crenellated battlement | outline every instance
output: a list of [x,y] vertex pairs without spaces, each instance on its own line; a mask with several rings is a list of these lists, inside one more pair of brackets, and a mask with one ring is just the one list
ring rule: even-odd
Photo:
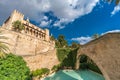
[[11,15],[11,19],[12,17],[14,22],[14,20],[18,20],[22,21],[24,19],[24,15],[20,12],[16,10],[14,10]]
[[38,27],[31,23],[30,23],[29,19],[24,20],[24,14],[23,14],[20,12],[16,10],[14,10],[11,14],[9,18],[5,21],[2,27],[6,29],[13,30],[14,29],[12,25],[14,24],[12,23],[18,20],[22,22],[21,23],[25,26],[25,29],[20,32],[28,35],[30,35],[37,38],[41,38],[41,39],[49,42],[50,41],[49,37],[50,38],[49,34],[49,30],[48,29],[44,29],[44,30]]

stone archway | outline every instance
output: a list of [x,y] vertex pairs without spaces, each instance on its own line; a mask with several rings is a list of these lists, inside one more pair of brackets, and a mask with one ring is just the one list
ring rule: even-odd
[[105,78],[105,80],[120,80],[120,33],[110,33],[105,35],[104,35],[99,38],[88,43],[82,46],[81,47],[78,51],[77,54],[76,69],[80,68],[79,67],[79,56],[82,54],[84,54],[91,58],[96,64],[99,68],[103,74],[103,75]]
[[[86,54],[81,52],[81,54],[77,55],[76,65],[76,69],[80,69],[80,61],[81,55],[85,55],[94,62],[99,69],[105,79],[106,80],[110,80],[107,74],[104,69],[99,62],[95,61],[93,57],[92,59],[92,57],[88,55],[90,53]],[[79,51],[78,50],[78,52],[79,52]]]

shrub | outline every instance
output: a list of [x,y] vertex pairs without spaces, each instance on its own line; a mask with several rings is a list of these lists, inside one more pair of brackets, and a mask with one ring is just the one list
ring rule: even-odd
[[40,77],[45,74],[47,74],[51,71],[47,68],[40,68],[42,69],[38,69],[34,71],[32,71],[32,76],[39,76]]
[[89,69],[98,73],[102,74],[100,70],[97,66],[89,57],[85,55],[81,55],[80,60],[80,69]]
[[54,71],[58,71],[60,69],[61,65],[59,63],[58,65],[54,65],[51,70]]
[[15,31],[19,31],[19,32],[23,30],[24,30],[25,27],[24,26],[21,22],[22,21],[16,20],[18,21],[14,21],[12,27],[13,25],[13,27]]
[[47,68],[42,68],[41,71],[42,69],[42,74],[49,74],[50,70]]
[[66,40],[65,41],[65,36],[63,35],[59,35],[57,39],[56,41],[55,39],[55,44],[56,48],[64,48],[68,47],[68,44]]
[[57,50],[57,55],[58,59],[61,63],[61,67],[66,66],[66,67],[70,67],[74,68],[75,67],[76,59],[77,51],[78,49],[62,48],[58,49]]
[[59,61],[62,62],[67,56],[70,52],[71,50],[68,48],[58,48],[57,51],[57,56]]
[[0,58],[0,79],[3,80],[30,80],[31,79],[30,75],[30,71],[28,67],[27,68],[25,61],[21,58],[23,57],[16,56],[12,54],[8,54],[7,56],[6,54],[6,58]]
[[88,68],[93,71],[98,72],[96,73],[102,74],[102,73],[98,67],[97,66],[97,65],[90,63],[88,63]]

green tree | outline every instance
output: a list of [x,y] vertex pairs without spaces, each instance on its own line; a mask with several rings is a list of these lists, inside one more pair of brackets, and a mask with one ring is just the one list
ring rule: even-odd
[[26,65],[26,63],[23,59],[22,57],[11,54],[7,54],[5,60],[4,58],[0,58],[0,80],[31,80],[30,74],[30,70],[29,69]]
[[54,65],[51,70],[56,72],[57,71],[60,69],[61,65],[59,63],[58,65]]
[[52,35],[51,37],[50,35],[50,40],[55,41],[55,37]]
[[[6,53],[9,51],[9,48],[5,45],[8,44],[2,41],[0,41],[0,58],[4,58]],[[1,39],[7,39],[7,37],[1,35],[2,34],[0,30],[0,40]]]
[[13,26],[15,31],[19,31],[19,32],[23,30],[24,30],[25,27],[24,26],[21,22],[21,21],[18,20],[12,23],[14,24],[11,26]]
[[94,39],[96,39],[100,37],[100,35],[99,34],[95,34],[91,37]]
[[80,47],[80,44],[76,43],[77,42],[72,42],[71,47],[72,48],[76,48]]
[[40,68],[42,69],[38,69],[34,71],[32,71],[32,75],[33,77],[38,76],[40,77],[45,74],[49,74],[50,70],[47,68]]
[[115,3],[117,6],[120,2],[120,0],[107,0],[109,3],[110,1],[110,3],[115,1]]
[[64,48],[68,46],[66,39],[65,41],[65,36],[63,35],[59,35],[56,41],[56,47],[60,48]]
[[57,40],[55,40],[55,46],[58,48],[60,48],[60,42]]

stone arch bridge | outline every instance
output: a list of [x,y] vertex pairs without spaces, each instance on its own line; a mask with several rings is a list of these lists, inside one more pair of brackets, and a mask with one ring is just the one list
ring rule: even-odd
[[120,80],[120,33],[109,33],[107,34],[106,34],[88,43],[84,45],[78,50],[77,55],[76,69],[78,69],[80,64],[79,61],[80,63],[79,59],[80,61],[80,55],[84,54],[93,60],[94,64],[95,62],[97,66],[98,66],[102,73],[105,79],[106,80]]

